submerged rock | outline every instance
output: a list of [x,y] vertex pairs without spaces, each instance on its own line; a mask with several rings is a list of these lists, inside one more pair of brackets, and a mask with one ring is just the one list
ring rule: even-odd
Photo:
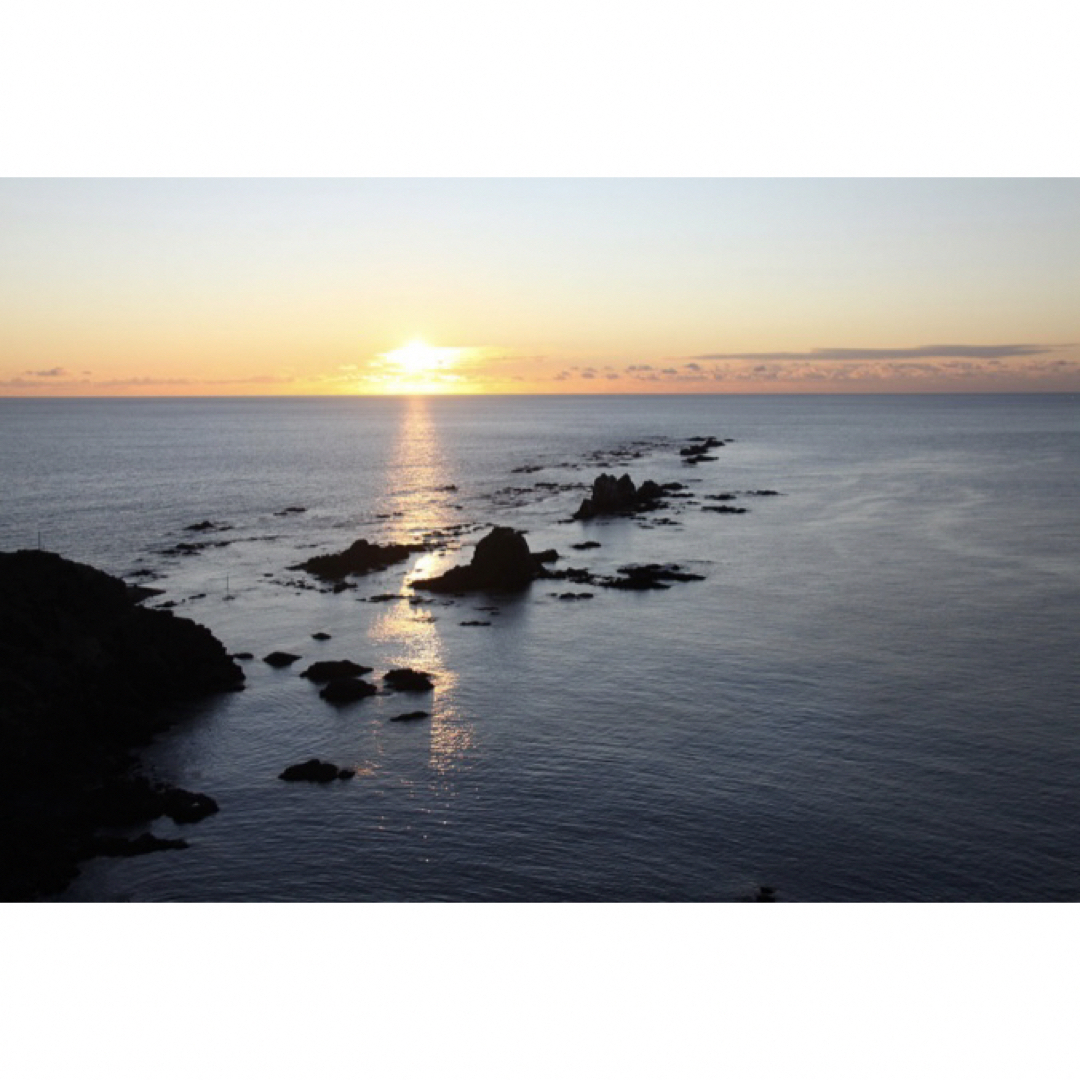
[[668,582],[688,582],[705,580],[703,575],[685,571],[677,564],[645,564],[643,565],[630,565],[618,568],[617,572],[620,577],[607,579],[604,583],[609,587],[628,590],[665,589],[669,587]]
[[422,720],[428,718],[430,714],[421,710],[396,715],[389,718],[389,722],[408,722]]
[[[411,583],[413,588],[445,593],[463,593],[472,591],[511,592],[521,591],[534,580],[547,574],[538,557],[532,554],[523,534],[511,528],[499,526],[495,528],[478,542],[469,565],[454,567],[435,578],[415,580]],[[556,552],[541,553],[545,558],[558,557]]]
[[[662,590],[670,587],[669,582],[688,582],[705,580],[702,575],[686,571],[677,564],[653,564],[629,565],[618,568],[615,575],[597,575],[583,568],[572,568],[551,574],[553,578],[579,584],[634,591],[654,589]],[[592,594],[567,592],[553,595],[560,600],[576,600],[589,598]]]
[[339,582],[347,576],[359,576],[378,571],[405,560],[412,554],[426,550],[423,544],[392,544],[380,545],[371,543],[364,539],[358,539],[347,549],[340,553],[315,556],[299,564],[289,567],[290,570],[304,570],[326,581]]

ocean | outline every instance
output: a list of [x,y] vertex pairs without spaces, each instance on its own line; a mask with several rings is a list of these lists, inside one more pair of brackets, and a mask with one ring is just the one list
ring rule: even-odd
[[[41,547],[164,591],[149,601],[208,626],[232,652],[250,652],[245,690],[178,711],[177,723],[142,754],[154,773],[218,799],[221,812],[195,825],[154,824],[156,834],[188,838],[189,849],[87,862],[63,901],[472,901],[738,902],[771,888],[779,902],[1080,900],[1080,398],[1076,395],[922,396],[781,396],[0,400],[0,550]],[[442,597],[412,591],[407,582],[469,560],[473,544],[494,524],[525,530],[531,550],[558,549],[558,563],[608,574],[629,563],[674,563],[705,578],[641,592],[594,588],[588,602],[559,599],[567,583],[536,581],[521,597]],[[335,708],[299,673],[310,661],[348,658],[382,671],[406,665],[433,673],[437,687],[426,695],[386,694]],[[414,541],[425,536],[439,545],[335,594],[292,566],[313,554],[343,550],[356,539]],[[686,485],[686,497],[641,518],[570,521],[594,477],[603,471]],[[313,756],[356,770],[355,778],[326,785],[282,783],[281,769]],[[700,435],[726,440],[710,460],[688,466],[678,450]],[[260,659],[274,649],[301,655],[296,665],[275,670]],[[395,724],[389,718],[417,708],[429,719]]]

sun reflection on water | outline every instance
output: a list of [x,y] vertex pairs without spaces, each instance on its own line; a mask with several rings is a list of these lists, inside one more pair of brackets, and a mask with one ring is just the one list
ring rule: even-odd
[[456,475],[443,450],[436,426],[431,418],[429,401],[422,397],[411,397],[402,401],[403,409],[394,459],[388,474],[389,489],[384,498],[390,537],[395,542],[415,541],[431,530],[443,527],[452,520]]
[[[436,684],[430,699],[422,705],[404,705],[401,711],[422,707],[432,714],[426,724],[429,734],[429,767],[444,776],[458,768],[474,743],[474,727],[462,717],[454,701],[458,675],[447,663],[437,617],[429,608],[436,606],[429,597],[413,594],[407,583],[412,578],[434,575],[445,568],[438,552],[419,554],[401,588],[400,600],[387,602],[371,629],[371,638],[380,645],[388,667],[409,667],[431,673]],[[437,428],[432,421],[427,400],[412,397],[405,402],[388,500],[391,509],[391,538],[397,542],[413,542],[454,522],[451,487],[454,479],[440,445]]]

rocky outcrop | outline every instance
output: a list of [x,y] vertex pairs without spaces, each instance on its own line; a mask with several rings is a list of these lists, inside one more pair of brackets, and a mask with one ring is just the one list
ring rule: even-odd
[[322,783],[327,783],[337,779],[349,779],[355,775],[353,770],[341,768],[331,763],[312,758],[305,762],[287,767],[277,778],[286,781],[306,781]]
[[646,480],[638,488],[627,473],[617,479],[614,475],[603,473],[594,480],[591,495],[583,500],[578,510],[572,517],[577,520],[586,520],[605,515],[623,515],[657,508],[664,493],[664,487],[651,480]]
[[[469,565],[455,567],[436,578],[415,580],[411,583],[413,588],[443,593],[465,593],[473,591],[504,593],[522,591],[533,581],[548,574],[538,557],[532,554],[523,534],[511,528],[498,526],[478,542]],[[542,556],[549,560],[558,553],[544,552]]]
[[366,674],[374,670],[369,666],[362,665],[346,659],[334,661],[319,661],[312,664],[302,672],[301,676],[317,683],[323,683],[340,678],[347,678]]
[[405,560],[412,554],[426,550],[423,544],[394,544],[378,545],[359,538],[347,549],[340,553],[315,556],[288,569],[305,571],[326,581],[339,582],[349,576],[360,576],[384,569]]
[[[243,687],[244,672],[206,628],[165,611],[144,609],[133,601],[123,580],[42,550],[0,554],[0,899],[26,899],[63,888],[77,871],[77,861],[92,853],[92,832],[101,822],[97,807],[103,790],[132,771],[133,751],[168,724],[164,705]],[[204,797],[182,792],[172,806],[182,817],[184,802],[198,814]]]
[[274,668],[281,668],[289,666],[301,658],[299,655],[281,651],[273,651],[262,658],[264,662]]
[[426,692],[432,690],[434,685],[430,674],[410,668],[401,668],[388,671],[384,676],[384,682],[391,690],[410,692]]
[[108,780],[90,791],[85,807],[96,824],[106,826],[130,826],[153,820],[165,816],[179,824],[195,823],[219,810],[216,800],[207,795],[188,791],[139,776],[120,776]]
[[355,677],[339,677],[330,679],[320,691],[319,697],[333,704],[348,704],[378,693],[377,686]]

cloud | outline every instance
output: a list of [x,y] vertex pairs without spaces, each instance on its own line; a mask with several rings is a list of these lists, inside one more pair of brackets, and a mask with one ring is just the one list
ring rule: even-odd
[[699,372],[702,370],[700,364],[695,362],[691,362],[683,365],[685,369],[697,372]]
[[803,352],[763,352],[702,354],[689,358],[695,361],[743,360],[748,361],[841,361],[853,362],[959,358],[987,360],[1040,355],[1053,351],[1053,346],[1026,344],[1007,344],[986,346],[958,345],[930,345],[907,348],[880,349],[870,348],[818,348]]
[[66,376],[68,373],[63,367],[55,367],[47,370],[27,370],[21,374],[38,378],[53,378]]
[[151,389],[160,387],[213,386],[225,387],[232,386],[287,384],[297,381],[291,376],[257,375],[245,378],[215,379],[180,378],[162,378],[146,376],[93,380],[84,377],[70,378],[54,381],[61,369],[54,369],[47,372],[32,372],[33,379],[20,376],[0,381],[0,388],[24,390],[45,387],[60,389],[71,387],[85,388],[90,387],[103,390],[122,389]]

